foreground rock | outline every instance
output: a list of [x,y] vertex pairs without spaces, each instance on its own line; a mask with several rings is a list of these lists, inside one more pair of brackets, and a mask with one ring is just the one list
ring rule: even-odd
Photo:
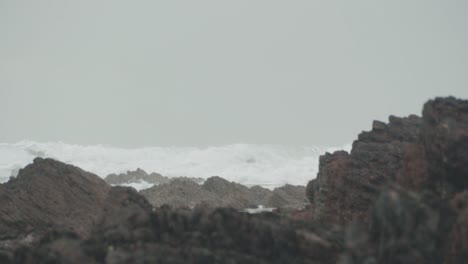
[[[320,161],[320,170],[316,179],[309,183],[307,190],[311,205],[295,214],[295,218],[269,213],[254,215],[243,213],[233,209],[211,209],[201,205],[194,209],[172,209],[168,206],[155,208],[132,188],[110,187],[93,175],[72,166],[48,159],[39,159],[21,171],[19,177],[0,187],[0,230],[2,235],[0,257],[1,263],[149,263],[341,263],[346,264],[369,263],[437,263],[452,264],[467,263],[468,257],[468,147],[468,102],[451,98],[439,98],[425,104],[422,118],[414,116],[403,118],[390,117],[389,123],[374,122],[373,131],[362,133],[354,144],[351,153],[339,152],[324,155]],[[237,204],[240,196],[257,201],[275,196],[259,186],[249,188],[214,177],[201,186],[174,182],[174,191],[202,190]],[[281,197],[292,197],[297,188],[287,186],[276,193]],[[83,198],[95,204],[82,203]],[[75,206],[64,206],[68,202]]]
[[19,175],[8,182],[0,185],[0,240],[16,239],[20,236],[28,235],[27,240],[33,239],[36,235],[44,232],[51,228],[57,228],[71,231],[82,237],[89,235],[92,227],[100,217],[103,205],[111,188],[100,178],[79,168],[49,159],[36,158],[33,163],[20,170]]
[[239,209],[252,208],[262,205],[266,207],[281,208],[285,207],[296,208],[302,208],[308,203],[305,194],[305,187],[301,186],[286,185],[280,188],[276,188],[272,191],[268,189],[256,186],[250,188],[234,182],[230,182],[218,176],[208,178],[201,186],[192,181],[183,179],[175,179],[169,183],[156,186],[140,191],[141,194],[146,197],[153,206],[158,207],[165,205],[169,205],[173,207],[187,207],[191,208],[198,207],[226,207]]
[[[401,182],[417,189],[424,176],[425,165],[418,140],[419,133],[422,122],[421,118],[414,116],[406,118],[399,118],[391,116],[388,124],[374,122],[372,131],[360,134],[358,140],[353,143],[353,147],[350,154],[344,151],[340,151],[333,154],[326,154],[320,158],[319,172],[316,179],[307,186],[307,195],[310,201],[314,203],[316,216],[324,221],[330,221],[337,224],[344,225],[356,218],[366,221],[369,209],[376,199],[379,191],[374,186],[380,186],[390,182]],[[411,180],[405,175],[411,175]]]
[[372,131],[362,133],[354,143],[351,153],[342,152],[328,153],[320,158],[320,168],[316,179],[310,182],[307,187],[307,195],[312,204],[313,215],[316,220],[330,222],[349,227],[346,242],[346,252],[339,263],[466,263],[468,259],[467,207],[468,175],[468,101],[451,98],[438,98],[425,104],[422,118],[411,116],[407,118],[390,117],[389,123],[374,122]]
[[24,248],[16,251],[11,261],[23,263],[84,263],[140,263],[335,263],[341,246],[337,241],[342,241],[342,233],[330,231],[323,232],[329,228],[310,225],[306,225],[300,228],[293,222],[270,215],[252,215],[238,212],[232,209],[198,210],[173,210],[165,207],[153,212],[140,210],[138,215],[125,218],[119,218],[98,228],[90,240],[82,241],[67,234],[56,234],[44,240],[35,248]]
[[[20,171],[18,177],[0,186],[0,259],[2,263],[144,263],[148,262],[169,263],[203,263],[224,262],[247,263],[334,263],[342,247],[343,233],[321,225],[294,221],[271,214],[252,215],[232,209],[216,209],[176,210],[165,207],[154,209],[152,205],[132,188],[124,187],[111,187],[97,176],[70,165],[55,160],[38,158],[34,162]],[[221,186],[228,187],[220,177],[208,181],[206,189],[219,191]],[[196,184],[190,181],[180,181],[189,184]]]
[[131,206],[135,204],[141,205],[141,200],[145,201],[148,209],[152,209],[150,205],[131,188],[112,188],[96,175],[86,172],[77,167],[59,162],[51,159],[36,158],[33,163],[20,170],[19,175],[8,182],[0,185],[0,249],[14,248],[20,245],[33,244],[39,240],[47,233],[51,231],[70,232],[81,238],[88,238],[96,225],[117,210],[122,213],[126,210],[119,205],[119,199],[127,198],[126,205]]

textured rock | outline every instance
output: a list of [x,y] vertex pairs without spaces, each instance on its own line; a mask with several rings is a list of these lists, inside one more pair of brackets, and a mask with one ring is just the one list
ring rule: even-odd
[[[99,228],[88,241],[82,241],[65,236],[65,238],[58,236],[51,240],[44,241],[37,248],[26,248],[15,252],[14,259],[20,263],[39,263],[43,262],[54,263],[60,262],[71,263],[79,263],[77,259],[90,261],[87,263],[227,263],[335,263],[341,247],[343,237],[341,231],[331,231],[326,226],[305,225],[271,215],[252,215],[229,209],[203,210],[175,210],[163,207],[151,213],[141,210],[138,219],[134,217],[122,217],[115,220],[115,225]],[[59,244],[61,248],[76,248],[74,252],[55,250]]]
[[185,177],[174,177],[170,178],[154,172],[150,174],[143,170],[139,168],[134,171],[127,171],[126,173],[116,174],[111,174],[105,177],[106,182],[111,185],[130,185],[136,183],[140,183],[144,182],[155,185],[159,185],[163,184],[168,183],[174,180],[187,180],[192,181],[198,184],[202,184],[205,180],[203,178]]
[[[306,190],[311,205],[300,211],[281,209],[274,213],[251,215],[231,209],[211,209],[209,203],[236,206],[244,206],[250,203],[244,200],[259,202],[271,201],[281,203],[290,199],[300,200],[303,187],[287,186],[271,191],[257,186],[250,188],[215,177],[206,181],[202,186],[184,181],[167,183],[170,188],[157,199],[168,199],[174,192],[178,195],[190,191],[189,196],[197,196],[197,192],[204,191],[214,196],[211,201],[203,201],[193,209],[172,209],[168,205],[155,209],[132,188],[111,188],[96,176],[69,165],[47,159],[36,159],[34,163],[21,170],[18,177],[0,187],[0,263],[289,263],[434,263],[455,264],[468,262],[468,188],[466,179],[468,170],[467,125],[468,102],[451,98],[439,98],[425,104],[422,119],[415,116],[404,118],[390,117],[388,124],[375,121],[370,132],[362,132],[354,143],[351,153],[341,151],[321,156],[318,177],[309,183]],[[347,228],[345,239],[342,229]],[[193,202],[192,198],[182,202]]]
[[144,181],[153,184],[161,184],[169,182],[170,178],[160,175],[162,174],[154,173],[148,174],[142,169],[138,168],[137,170],[133,171],[127,171],[127,173],[115,174],[111,174],[105,177],[105,181],[109,184],[114,185],[128,184],[132,183],[136,183]]
[[254,200],[255,202],[255,197],[252,193],[247,187],[240,184],[234,182],[230,182],[218,176],[214,176],[207,179],[201,188],[215,194],[219,199],[220,203],[220,207],[225,207],[238,208],[240,209],[250,207],[255,207]]
[[[316,179],[308,184],[307,191],[307,196],[314,204],[315,210],[314,215],[319,219],[343,225],[349,223],[356,218],[366,222],[369,209],[377,197],[378,187],[390,182],[396,182],[412,189],[420,189],[425,176],[425,159],[419,154],[423,152],[419,143],[419,135],[422,119],[413,115],[406,118],[401,118],[390,116],[388,124],[374,120],[372,131],[362,132],[354,143],[350,154],[344,151],[340,151],[320,157],[319,172]],[[409,173],[413,177],[406,177]]]
[[445,264],[452,264],[465,263],[468,259],[468,190],[465,191],[456,195],[452,200],[450,205],[452,209],[455,214],[455,221],[451,229],[449,237],[446,241],[448,245],[448,251],[446,255],[447,256]]
[[158,207],[166,204],[173,207],[187,207],[191,208],[198,207],[220,207],[240,209],[251,208],[255,208],[260,205],[276,208],[284,207],[301,208],[308,204],[305,195],[305,187],[301,186],[286,185],[282,187],[276,188],[272,191],[268,189],[258,186],[254,186],[250,188],[234,182],[230,182],[218,176],[208,178],[202,185],[195,184],[193,181],[188,180],[176,179],[169,183],[156,186],[140,191],[140,193],[148,199],[153,206]]
[[303,186],[297,186],[286,184],[286,185],[274,189],[271,195],[267,196],[263,203],[260,204],[274,208],[283,208],[288,207],[296,209],[304,207],[308,204],[307,199],[305,195],[306,188]]
[[350,154],[341,151],[333,154],[326,154],[320,158],[319,172],[316,179],[308,184],[307,191],[307,196],[314,205],[315,210],[314,215],[321,219],[339,224],[349,223],[356,218],[366,222],[368,212],[377,196],[379,188],[390,183],[395,183],[409,190],[416,191],[431,190],[440,193],[442,197],[449,198],[468,187],[468,101],[451,97],[432,100],[425,104],[422,118],[412,115],[405,118],[390,116],[388,124],[374,120],[372,131],[362,132],[354,143]]
[[[4,184],[0,185],[0,259],[2,250],[6,250],[7,256],[16,248],[26,245],[34,245],[51,240],[50,248],[51,252],[61,251],[72,252],[74,246],[67,242],[72,240],[88,238],[98,224],[109,223],[116,219],[133,215],[135,211],[140,211],[141,207],[147,212],[151,212],[152,208],[150,204],[132,188],[120,187],[111,187],[96,175],[84,171],[74,166],[51,159],[36,158],[33,163],[20,170],[17,177]],[[62,239],[55,241],[56,233],[63,234],[71,234]],[[81,260],[77,255],[76,259]]]
[[16,239],[21,235],[28,234],[32,237],[51,228],[59,228],[72,231],[83,237],[88,235],[91,228],[101,215],[101,208],[111,188],[101,179],[95,175],[84,171],[76,167],[50,159],[36,158],[33,163],[20,170],[17,177],[4,184],[0,185],[0,240]]
[[354,143],[350,154],[343,152],[328,153],[320,158],[320,167],[317,177],[307,185],[307,195],[314,209],[313,216],[317,220],[335,223],[349,227],[346,242],[347,253],[342,256],[341,263],[465,263],[468,258],[467,208],[468,170],[468,101],[451,98],[434,99],[424,105],[422,119],[415,116],[404,118],[389,117],[389,124],[374,121],[372,131],[361,133]]
[[163,205],[169,205],[173,207],[194,207],[203,204],[209,207],[215,207],[220,205],[221,203],[217,195],[204,189],[198,184],[192,181],[188,180],[177,179],[168,183],[153,187],[140,191],[140,194],[147,198],[150,203],[155,207],[159,207]]
[[464,100],[459,100],[451,97],[449,98],[439,98],[432,100],[425,104],[423,111],[423,117],[424,121],[421,136],[429,166],[430,183],[440,192],[445,196],[450,196],[455,192],[468,188],[468,168],[467,164],[468,158],[468,101]]
[[384,191],[377,200],[370,215],[369,225],[363,225],[355,224],[348,229],[346,240],[347,253],[343,255],[340,264],[369,263],[396,264],[413,263],[418,264],[443,263],[446,258],[446,251],[448,228],[452,221],[451,215],[444,203],[439,203],[437,197],[427,197],[395,187]]

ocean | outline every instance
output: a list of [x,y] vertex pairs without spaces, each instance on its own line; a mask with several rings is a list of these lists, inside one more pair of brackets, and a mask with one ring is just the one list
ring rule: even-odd
[[[306,185],[308,181],[316,177],[320,155],[342,149],[349,151],[350,145],[338,147],[292,146],[244,144],[233,144],[221,146],[199,147],[162,147],[122,148],[104,145],[79,145],[60,142],[53,142],[43,143],[31,141],[23,141],[15,143],[0,143],[0,182],[7,182],[10,176],[16,176],[19,170],[33,161],[34,157],[44,157],[53,158],[79,167],[87,171],[94,173],[103,178],[112,173],[121,173],[139,168],[149,173],[156,172],[169,177],[185,176],[207,178],[211,176],[219,176],[231,181],[237,182],[247,186],[258,185],[271,189],[285,184]],[[143,183],[138,189],[150,187]]]

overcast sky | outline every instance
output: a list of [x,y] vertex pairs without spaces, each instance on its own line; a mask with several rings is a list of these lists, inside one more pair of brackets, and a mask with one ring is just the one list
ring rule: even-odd
[[14,142],[25,139],[40,141],[60,141],[82,144],[107,144],[119,146],[200,145],[239,143],[314,145],[339,145],[353,141],[361,130],[369,130],[373,119],[386,120],[389,114],[404,116],[413,113],[420,114],[423,102],[435,96],[454,95],[468,99],[468,1],[433,0],[349,1],[276,1],[270,0],[200,1],[110,1],[84,0],[74,1],[0,0],[0,142]]

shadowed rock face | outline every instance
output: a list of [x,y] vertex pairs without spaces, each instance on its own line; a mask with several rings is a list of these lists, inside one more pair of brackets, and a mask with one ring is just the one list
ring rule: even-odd
[[425,197],[416,193],[407,191],[398,187],[394,187],[383,191],[377,200],[371,212],[368,227],[357,223],[350,227],[346,239],[347,253],[343,255],[340,263],[346,264],[371,263],[389,263],[396,264],[413,263],[417,264],[432,263],[443,263],[446,257],[444,248],[449,243],[446,237],[453,219],[449,210],[443,203],[438,203],[436,197]]
[[[230,209],[200,210],[174,210],[167,208],[161,208],[152,213],[141,210],[139,216],[120,217],[111,225],[100,226],[89,240],[82,241],[64,234],[56,234],[51,238],[43,240],[37,248],[16,250],[12,260],[24,263],[53,262],[80,263],[81,260],[86,260],[90,263],[228,263],[335,263],[340,247],[336,241],[342,240],[342,234],[323,227],[304,225],[299,228],[297,223],[271,215],[250,215]],[[76,248],[73,253],[56,249]]]
[[468,187],[468,100],[458,100],[454,98],[438,98],[425,104],[423,114],[424,123],[421,132],[421,141],[424,147],[429,170],[429,182],[445,196],[449,196]]
[[307,185],[307,195],[312,204],[315,219],[349,226],[346,241],[346,251],[340,263],[464,263],[467,259],[467,229],[466,192],[468,188],[468,101],[451,98],[438,98],[425,104],[422,119],[415,116],[404,118],[390,117],[389,123],[374,122],[372,131],[361,133],[350,154],[343,152],[328,153],[320,158],[320,167],[317,177]]
[[415,115],[405,118],[390,116],[388,124],[375,121],[371,132],[362,132],[354,143],[350,154],[344,151],[339,151],[332,154],[328,153],[320,157],[319,172],[316,179],[308,184],[307,193],[309,200],[313,202],[315,207],[315,216],[325,221],[330,221],[342,225],[349,223],[356,217],[366,222],[369,209],[376,199],[378,194],[376,186],[381,186],[390,182],[396,182],[410,189],[421,189],[426,173],[426,165],[421,144],[419,142],[419,134],[423,120]]
[[448,258],[445,263],[449,264],[462,263],[466,262],[468,259],[468,189],[463,192],[458,194],[451,200],[450,205],[452,210],[455,214],[455,219],[450,231],[449,236],[447,240],[448,248],[448,253],[447,254]]

